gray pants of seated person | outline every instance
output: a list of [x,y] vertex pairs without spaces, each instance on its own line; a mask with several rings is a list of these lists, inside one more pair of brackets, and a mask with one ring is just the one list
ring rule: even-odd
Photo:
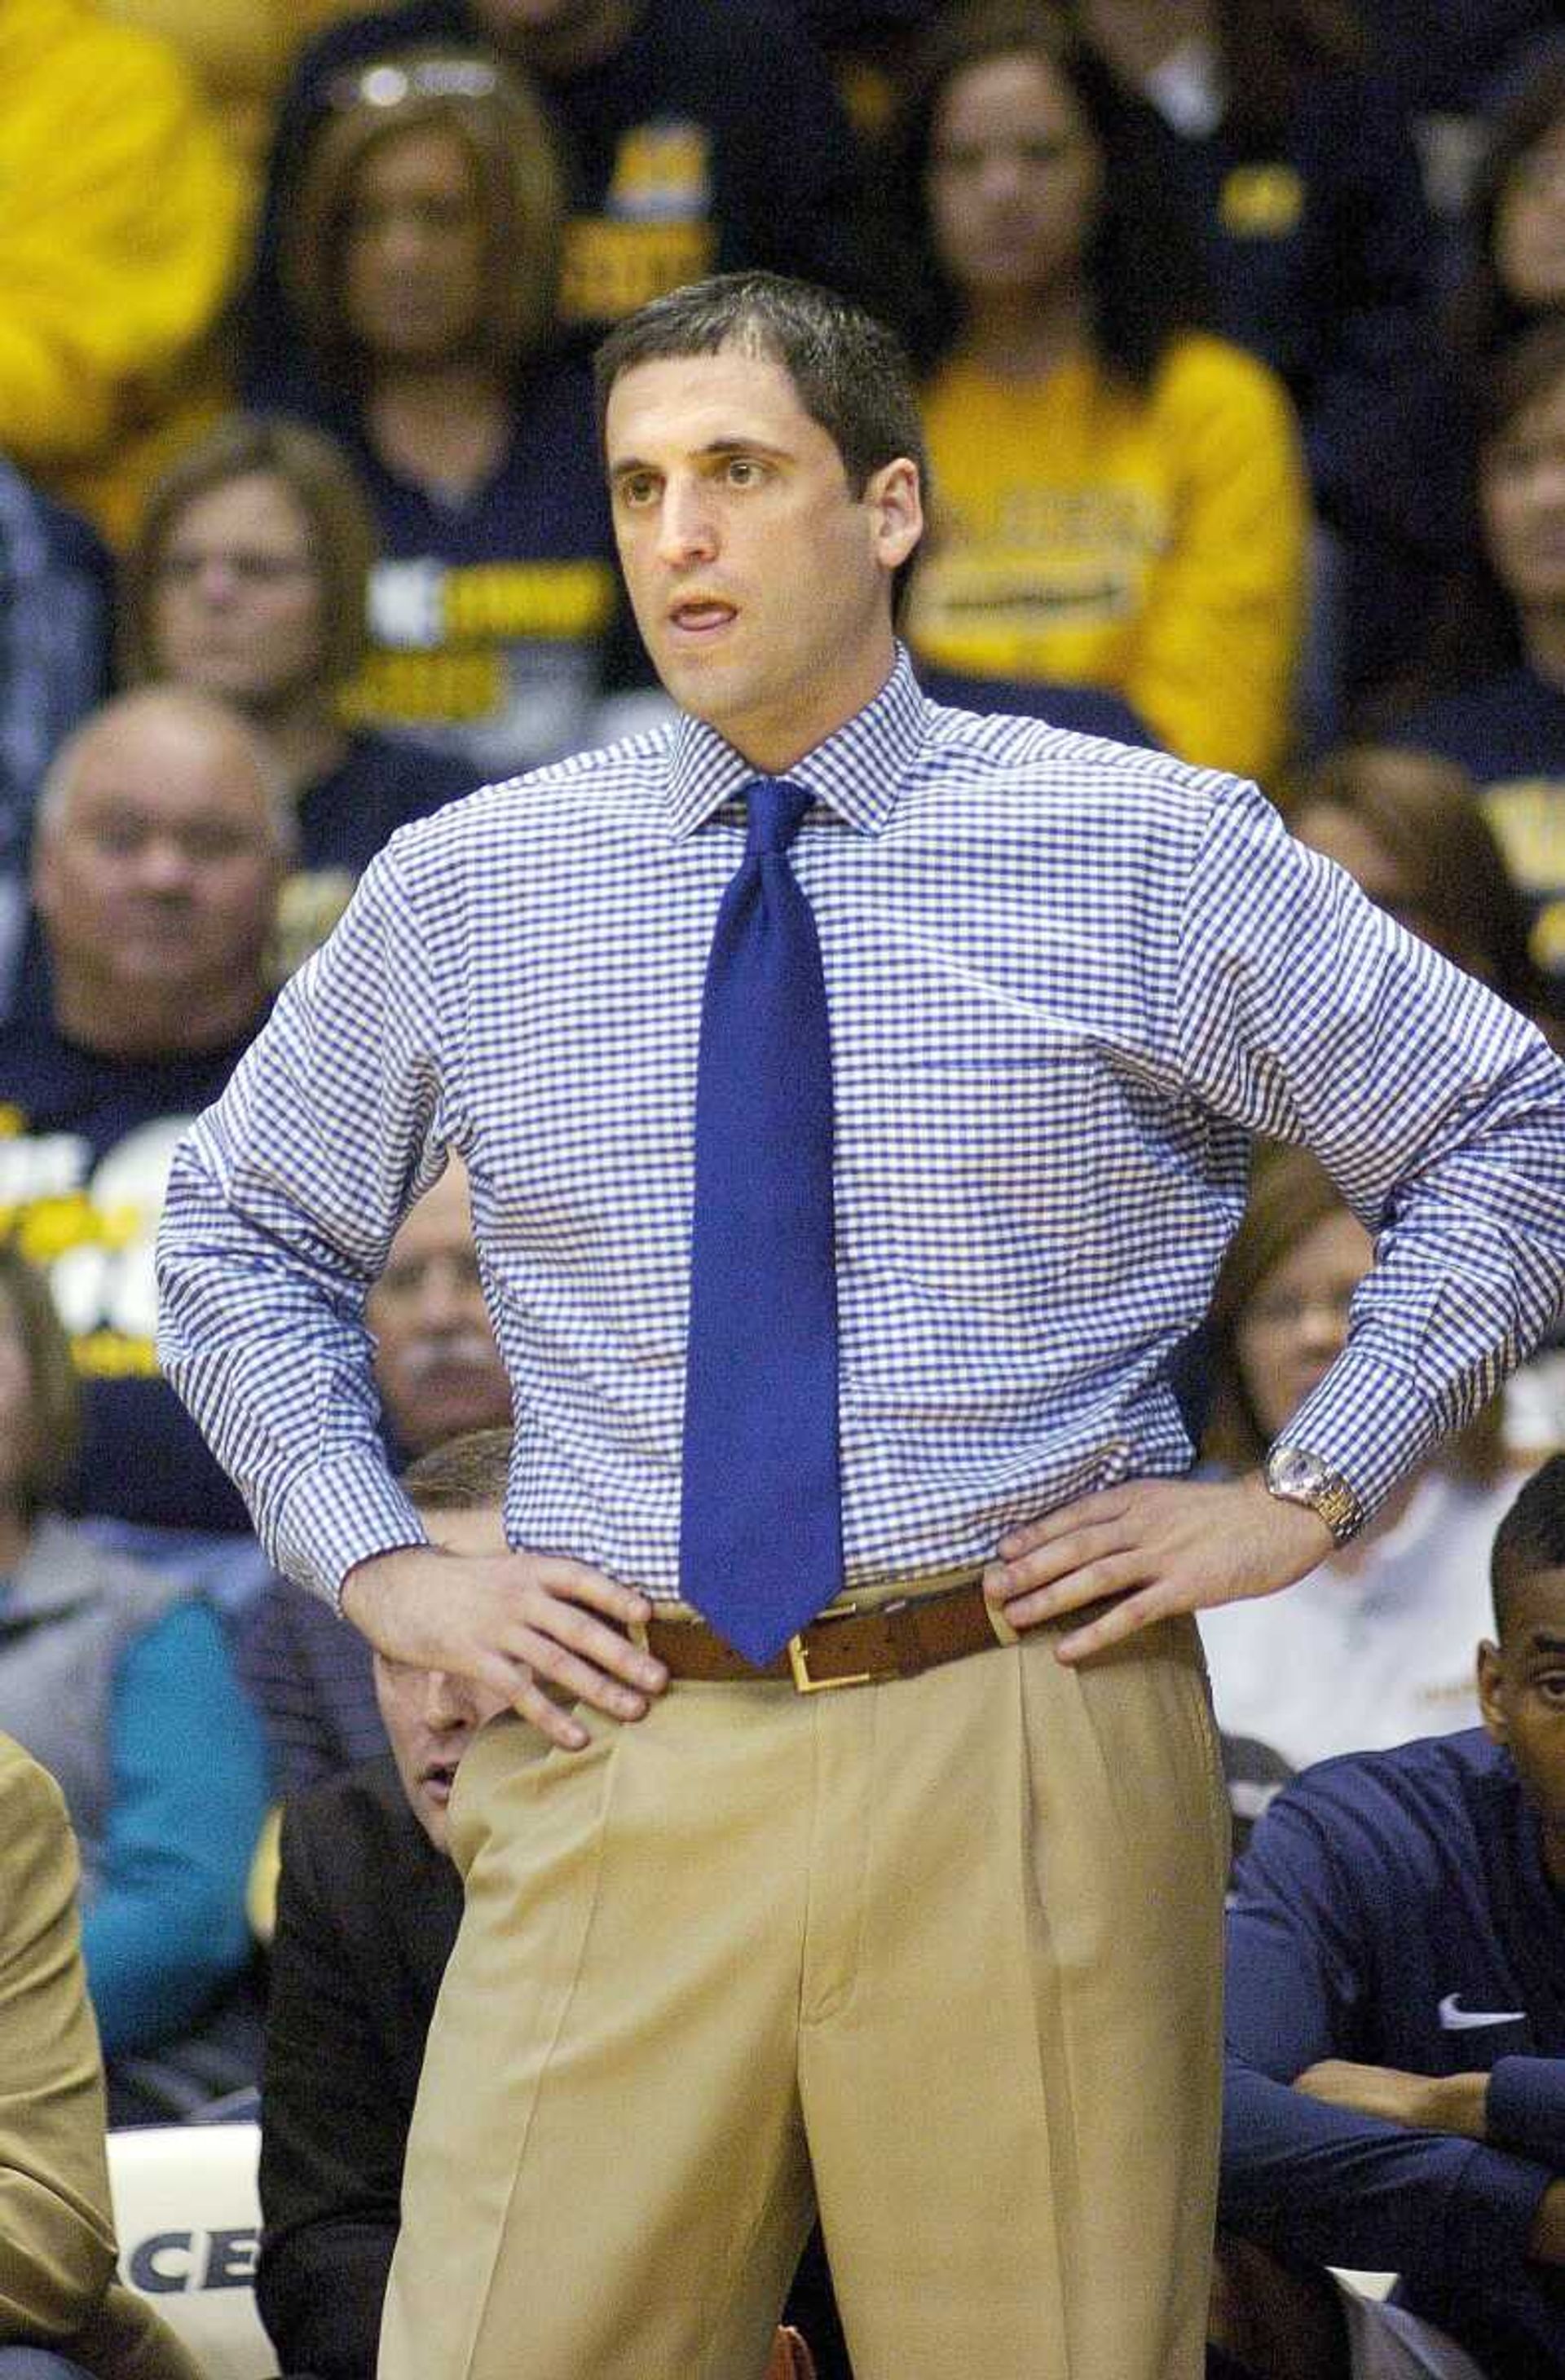
[[23,2346],[0,2347],[0,2380],[91,2380],[82,2367],[50,2350]]

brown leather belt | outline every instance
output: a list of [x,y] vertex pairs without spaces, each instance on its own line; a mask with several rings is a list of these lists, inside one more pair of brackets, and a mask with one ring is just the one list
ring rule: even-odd
[[675,1679],[699,1682],[790,1681],[800,1694],[915,1676],[927,1670],[1014,1639],[983,1596],[980,1574],[952,1586],[922,1595],[911,1594],[859,1608],[847,1603],[817,1618],[765,1667],[752,1665],[704,1623],[655,1616],[633,1633]]

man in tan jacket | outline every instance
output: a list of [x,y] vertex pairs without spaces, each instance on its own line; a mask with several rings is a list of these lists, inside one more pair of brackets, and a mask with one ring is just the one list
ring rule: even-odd
[[78,1859],[62,1797],[53,1779],[10,1738],[0,1734],[0,1832],[6,1883],[0,1912],[0,2380],[200,2380],[198,2369],[149,2305],[115,2281],[115,2246],[106,2162],[104,2085],[80,1953],[76,1900]]

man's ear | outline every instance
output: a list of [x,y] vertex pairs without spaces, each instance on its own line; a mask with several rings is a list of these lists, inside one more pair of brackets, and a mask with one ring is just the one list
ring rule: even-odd
[[1478,1646],[1476,1659],[1476,1688],[1478,1704],[1486,1730],[1496,1742],[1502,1744],[1508,1742],[1509,1727],[1505,1708],[1503,1655],[1494,1643],[1485,1639]]
[[876,552],[889,573],[893,572],[912,554],[923,532],[924,519],[917,466],[908,456],[897,457],[871,475],[866,486],[864,501],[870,509]]

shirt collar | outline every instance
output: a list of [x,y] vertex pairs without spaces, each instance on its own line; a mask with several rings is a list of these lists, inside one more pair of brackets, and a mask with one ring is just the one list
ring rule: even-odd
[[[802,785],[858,832],[872,835],[883,831],[894,809],[901,779],[921,747],[926,731],[926,705],[904,649],[899,644],[892,673],[873,700],[785,772],[789,782]],[[709,725],[685,713],[676,729],[664,802],[670,835],[684,840],[757,776],[758,771]]]

